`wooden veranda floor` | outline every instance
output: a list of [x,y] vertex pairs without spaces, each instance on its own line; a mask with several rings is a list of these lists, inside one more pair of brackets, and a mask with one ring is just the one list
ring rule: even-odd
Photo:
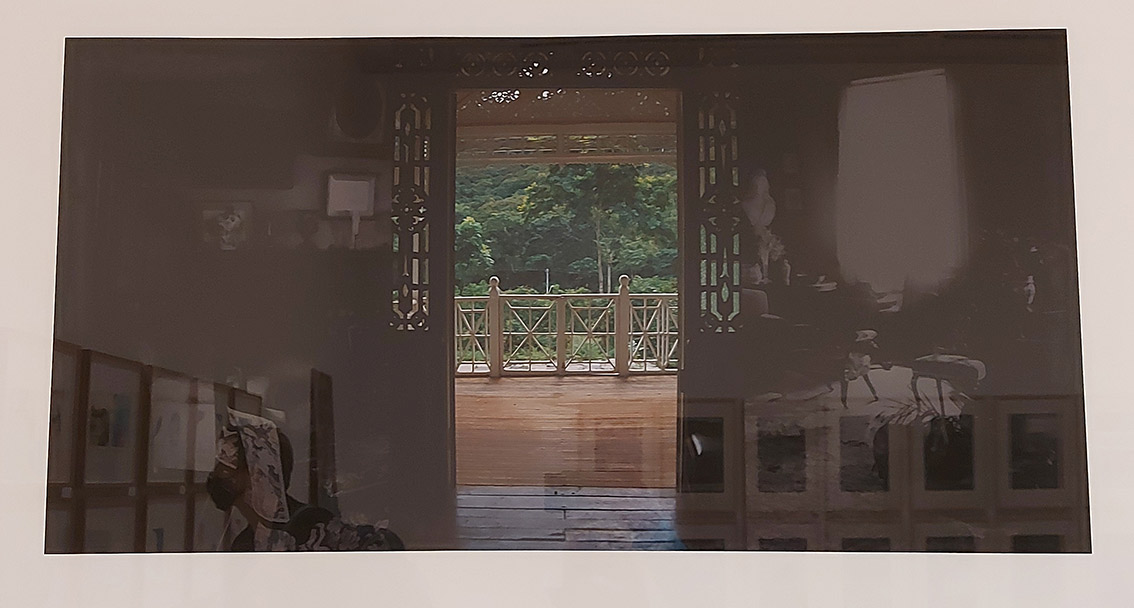
[[604,376],[473,378],[456,378],[456,413],[457,483],[466,486],[517,486],[623,488],[674,488],[676,464],[676,379],[675,375],[620,378]]
[[457,507],[461,549],[509,550],[681,550],[674,524],[675,492],[671,489],[642,489],[499,486],[462,486],[458,488]]

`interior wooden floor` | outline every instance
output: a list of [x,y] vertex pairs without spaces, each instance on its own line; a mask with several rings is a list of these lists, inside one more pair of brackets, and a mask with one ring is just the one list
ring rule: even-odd
[[469,550],[681,550],[674,526],[674,489],[641,489],[498,486],[461,486],[457,499],[460,548]]
[[460,376],[456,381],[456,425],[457,483],[464,486],[504,486],[626,488],[674,488],[676,459],[676,375],[619,378],[604,376],[474,378]]

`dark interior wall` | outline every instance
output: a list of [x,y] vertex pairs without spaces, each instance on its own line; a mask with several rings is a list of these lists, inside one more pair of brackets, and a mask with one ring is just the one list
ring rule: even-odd
[[[779,201],[776,227],[796,244],[794,255],[819,268],[837,263],[834,247],[835,187],[838,169],[838,115],[842,90],[857,79],[945,68],[956,95],[958,133],[962,147],[964,179],[967,187],[969,215],[974,228],[1004,228],[1024,235],[1069,240],[1073,227],[1067,123],[1067,87],[1065,66],[1004,64],[846,64],[775,66],[751,69],[744,82],[748,164],[768,171],[774,197]],[[785,188],[798,187],[802,192],[802,210],[794,212],[785,207]],[[788,156],[796,157],[800,177],[796,179],[784,163]]]
[[[985,356],[1021,368],[1010,377],[1000,376],[1000,392],[1078,394],[1081,390],[1073,199],[1071,172],[1068,93],[1065,64],[1016,62],[920,63],[828,63],[750,68],[742,81],[745,171],[766,169],[778,210],[771,230],[783,239],[794,272],[839,277],[836,243],[836,189],[838,177],[839,113],[842,90],[858,79],[945,68],[952,89],[970,242],[968,267],[947,291],[960,300],[1011,298],[1010,290],[1018,292],[1028,271],[1004,267],[1005,260],[980,239],[992,232],[1023,243],[1042,243],[1054,259],[1047,261],[1039,291],[1050,307],[1063,311],[1050,324],[1049,343],[1033,361],[1015,361],[1013,354],[991,344],[970,346]],[[987,342],[1010,342],[1016,339],[994,315],[974,319],[973,332],[995,336]],[[946,339],[923,327],[924,340],[908,348],[929,352]],[[789,208],[788,189],[799,191],[799,210]],[[925,314],[941,318],[942,310],[925,310]],[[791,310],[776,310],[772,301],[772,313],[791,315]],[[947,314],[964,314],[957,305]]]
[[[138,64],[113,53],[95,62],[82,44],[69,47],[58,268],[56,337],[83,346],[223,383],[233,375],[268,378],[265,406],[284,411],[299,463],[307,459],[310,369],[317,368],[333,377],[340,504],[344,515],[384,520],[412,546],[443,544],[452,516],[448,488],[448,422],[423,415],[427,409],[390,397],[388,314],[391,259],[388,247],[310,251],[282,249],[212,250],[201,242],[202,205],[190,193],[203,190],[239,200],[257,196],[267,202],[253,210],[253,226],[279,200],[316,211],[323,206],[321,176],[297,175],[295,164],[300,157],[335,158],[335,167],[388,172],[391,145],[337,148],[327,143],[327,126],[338,82],[362,71],[349,54],[311,52],[302,56],[264,57],[239,71],[249,54],[210,58],[220,72],[195,73],[192,60],[131,74],[120,67]],[[302,463],[294,476],[293,491],[305,498],[306,476]],[[289,198],[269,195],[284,190],[302,194]]]

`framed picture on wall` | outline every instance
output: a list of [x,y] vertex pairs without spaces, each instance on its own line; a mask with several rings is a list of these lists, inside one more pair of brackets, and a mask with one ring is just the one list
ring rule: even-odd
[[135,467],[137,446],[138,418],[142,390],[143,372],[141,364],[94,352],[91,358],[89,389],[86,416],[86,436],[84,477],[87,484],[132,484],[137,482]]
[[252,240],[253,230],[253,207],[252,202],[232,201],[203,202],[200,215],[201,219],[200,231],[202,243],[209,249],[234,250],[247,248]]

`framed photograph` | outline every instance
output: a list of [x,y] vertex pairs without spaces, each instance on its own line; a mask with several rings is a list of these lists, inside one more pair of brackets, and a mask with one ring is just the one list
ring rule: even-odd
[[[1088,526],[1083,406],[995,411],[985,398],[1083,394],[1074,199],[1066,31],[1012,31],[644,37],[240,40],[200,38],[68,40],[66,106],[57,298],[81,313],[57,322],[59,339],[88,338],[149,370],[163,360],[185,367],[127,392],[141,380],[100,361],[91,372],[87,484],[139,491],[134,547],[177,547],[146,530],[145,504],[185,480],[187,506],[203,488],[210,406],[254,414],[281,426],[298,451],[296,496],[369,524],[386,521],[411,550],[571,548],[644,550],[688,546],[778,551],[991,550],[1004,545],[944,529],[914,535],[912,526],[952,521],[992,530],[1013,521],[1066,520],[1080,530]],[[142,244],[106,215],[185,232],[200,221],[201,245],[222,252],[264,247],[264,255],[192,255],[155,237]],[[169,167],[182,160],[185,168],[219,165],[240,188],[196,189]],[[136,159],[153,150],[175,150],[174,156],[93,177],[70,168],[99,158]],[[191,379],[241,369],[263,373],[260,388],[239,373],[209,396]],[[144,204],[158,188],[202,207]],[[460,329],[465,308],[484,310],[485,328]],[[140,108],[147,111],[106,125],[83,122]],[[1060,546],[1065,552],[1089,550],[1081,533]]]

